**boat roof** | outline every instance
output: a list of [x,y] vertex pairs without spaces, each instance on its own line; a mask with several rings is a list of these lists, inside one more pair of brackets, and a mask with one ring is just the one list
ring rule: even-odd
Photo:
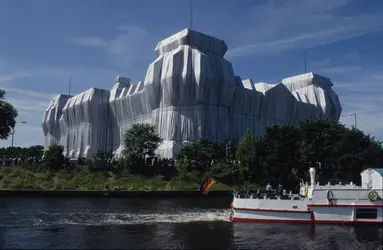
[[383,175],[383,168],[375,168],[374,170],[378,172],[382,177]]
[[363,172],[367,170],[371,169],[377,172],[383,177],[383,168],[368,168],[362,171]]

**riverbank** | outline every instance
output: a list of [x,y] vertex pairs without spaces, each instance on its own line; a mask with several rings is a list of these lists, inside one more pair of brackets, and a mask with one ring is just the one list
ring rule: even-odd
[[[33,168],[26,166],[17,166],[13,167],[0,167],[0,190],[3,196],[7,196],[12,194],[17,196],[30,195],[51,195],[53,191],[61,191],[56,195],[65,196],[70,195],[82,196],[83,192],[86,196],[143,196],[148,195],[147,191],[155,191],[158,193],[153,193],[154,196],[159,195],[172,196],[174,193],[163,193],[166,191],[176,191],[176,196],[189,195],[193,195],[198,192],[201,182],[198,178],[192,178],[184,179],[177,177],[167,179],[162,176],[148,177],[140,175],[122,174],[104,171],[102,172],[91,172],[85,167],[77,168],[70,172],[54,171],[38,171]],[[105,194],[104,190],[107,185],[112,189],[116,186],[120,187],[120,193],[112,192]],[[227,192],[228,188],[218,183],[213,188],[213,190],[222,190]],[[126,191],[135,191],[129,193]],[[233,187],[239,189],[241,187]]]
[[185,198],[202,197],[200,198],[209,197],[232,197],[232,191],[222,190],[214,190],[210,192],[208,196],[202,195],[198,190],[194,191],[185,190],[175,191],[111,191],[107,192],[103,191],[75,191],[65,190],[61,191],[53,190],[25,190],[22,189],[18,190],[0,190],[0,198],[31,197],[53,197],[58,198],[62,197],[79,198]]

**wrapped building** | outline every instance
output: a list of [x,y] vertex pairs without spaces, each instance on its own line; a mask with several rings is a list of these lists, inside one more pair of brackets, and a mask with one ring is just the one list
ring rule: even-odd
[[65,155],[72,158],[90,157],[100,148],[118,156],[122,153],[124,133],[135,123],[148,123],[155,126],[157,132],[164,140],[157,151],[162,157],[171,158],[177,153],[182,142],[206,138],[213,141],[223,141],[229,139],[241,139],[245,134],[247,129],[258,135],[262,134],[267,125],[284,123],[295,124],[304,119],[309,118],[317,119],[324,118],[338,121],[341,113],[341,106],[337,95],[332,89],[332,83],[329,79],[314,73],[308,73],[284,79],[279,84],[255,83],[250,79],[244,80],[234,74],[231,63],[223,58],[228,48],[224,41],[190,29],[186,29],[158,43],[155,49],[156,59],[150,64],[144,80],[132,85],[129,78],[117,76],[113,88],[109,90],[93,88],[74,96],[60,94],[53,98],[44,115],[42,124],[45,140],[45,149],[55,143],[64,146]]

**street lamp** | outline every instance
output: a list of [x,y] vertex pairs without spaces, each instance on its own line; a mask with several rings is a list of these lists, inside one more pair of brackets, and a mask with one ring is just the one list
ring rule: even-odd
[[354,126],[356,130],[357,127],[357,122],[356,113],[349,113],[350,116],[354,116]]
[[[15,131],[13,126],[12,128],[12,140],[11,147],[15,146],[14,145],[14,135]],[[28,122],[27,121],[23,121],[21,122],[14,122],[16,123],[20,123],[24,124]]]

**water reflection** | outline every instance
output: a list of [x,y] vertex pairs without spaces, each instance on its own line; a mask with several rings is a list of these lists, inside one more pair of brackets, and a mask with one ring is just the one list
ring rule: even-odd
[[283,246],[284,249],[345,249],[370,249],[371,246],[374,249],[381,249],[383,237],[382,232],[382,227],[369,226],[365,227],[338,226],[334,225],[306,225],[284,224],[241,223],[234,223],[233,226],[235,245],[239,248],[255,248],[255,246],[259,249],[269,249],[270,246],[277,247]]
[[372,242],[379,241],[383,243],[383,227],[381,226],[358,226],[356,227],[351,227],[350,230],[351,232],[358,241],[365,242]]
[[214,249],[226,249],[232,246],[233,241],[233,224],[226,222],[193,222],[195,223],[183,224],[177,224],[173,225],[174,229],[174,235],[171,242],[180,242],[184,248],[197,249],[195,248]]
[[244,223],[232,223],[227,220],[230,212],[227,199],[209,199],[205,198],[199,199],[47,199],[5,199],[0,202],[0,248],[29,248],[39,249],[68,248],[75,249],[79,248],[96,249],[104,248],[125,249],[146,249],[150,248],[183,249],[334,249],[381,249],[382,235],[382,227],[358,227],[327,225],[315,225]]

